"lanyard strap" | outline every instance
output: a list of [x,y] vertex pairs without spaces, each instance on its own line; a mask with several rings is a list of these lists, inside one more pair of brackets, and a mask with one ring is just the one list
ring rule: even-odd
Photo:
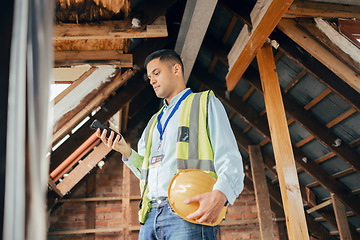
[[157,118],[157,128],[160,134],[160,141],[162,140],[163,136],[163,134],[168,123],[171,118],[174,114],[177,109],[181,103],[192,91],[191,89],[188,89],[181,97],[176,104],[174,108],[166,120],[163,129],[160,122],[160,120],[163,114],[163,108]]

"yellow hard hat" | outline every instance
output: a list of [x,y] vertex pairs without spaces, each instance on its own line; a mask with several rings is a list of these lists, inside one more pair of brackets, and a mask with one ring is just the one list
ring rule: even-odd
[[211,192],[216,181],[214,177],[200,170],[194,169],[187,169],[177,173],[172,179],[168,189],[168,197],[170,205],[173,209],[181,218],[192,223],[205,225],[212,226],[218,225],[223,219],[226,213],[227,207],[224,206],[216,222],[211,224],[207,223],[199,223],[194,220],[196,219],[187,219],[186,217],[190,214],[196,211],[199,207],[199,202],[194,202],[189,204],[185,204],[184,201],[199,194],[202,194],[207,192]]

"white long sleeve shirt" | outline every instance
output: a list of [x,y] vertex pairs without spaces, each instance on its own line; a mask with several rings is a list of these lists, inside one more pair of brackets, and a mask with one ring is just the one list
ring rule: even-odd
[[[244,176],[242,159],[225,110],[219,99],[210,94],[208,106],[208,125],[210,140],[214,154],[214,164],[216,173],[218,178],[212,190],[219,190],[224,193],[229,203],[232,204],[243,189],[243,184]],[[149,165],[148,182],[148,186],[149,192],[147,196],[150,200],[154,200],[158,198],[167,197],[168,188],[172,178],[177,173],[176,156],[176,146],[178,130],[178,123],[179,117],[183,103],[181,103],[179,107],[169,121],[163,135],[163,139],[160,145],[160,135],[155,125],[152,137],[152,142],[150,160],[154,157],[158,156],[162,156],[160,164],[158,163],[153,166]],[[125,163],[133,172],[140,179],[141,166],[139,163],[144,158],[145,152],[145,133],[144,131],[138,143],[138,152],[133,150],[129,159],[122,157]],[[171,100],[170,106],[164,101],[163,117],[159,120],[163,127],[166,120],[179,99],[189,89],[185,89]]]

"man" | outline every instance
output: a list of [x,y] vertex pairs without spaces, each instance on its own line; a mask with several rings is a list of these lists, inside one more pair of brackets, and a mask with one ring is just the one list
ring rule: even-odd
[[[139,214],[142,225],[139,235],[139,239],[216,239],[218,226],[205,226],[200,223],[215,223],[224,205],[233,203],[242,190],[244,176],[241,157],[224,108],[219,100],[209,92],[198,93],[197,98],[185,84],[183,70],[183,64],[179,56],[172,50],[164,50],[155,51],[147,57],[144,64],[148,77],[157,97],[164,99],[164,107],[151,118],[138,143],[138,152],[131,149],[123,138],[117,137],[112,141],[114,133],[107,139],[105,130],[101,133],[99,128],[97,134],[107,146],[123,154],[123,160],[139,179],[143,182],[141,209]],[[197,201],[200,207],[186,218],[195,219],[198,224],[188,222],[179,217],[171,208],[167,199],[168,187],[173,176],[184,168],[195,168],[190,165],[202,170],[203,165],[210,173],[215,175],[217,179],[212,192],[201,194],[186,200],[186,205]],[[194,148],[193,144],[189,144],[189,137],[196,145],[202,146],[201,152],[208,152],[209,160],[195,159],[180,156],[182,151],[178,145],[179,141],[186,142],[185,148]],[[204,107],[205,111],[196,111],[191,115],[204,120],[193,121],[186,109],[193,105],[194,100],[197,104]],[[192,137],[194,126],[202,131],[205,137]],[[179,121],[188,121],[188,126],[179,126]],[[199,112],[204,113],[205,117],[201,117]],[[201,164],[191,164],[194,162],[201,162]],[[207,142],[204,146],[203,141]]]

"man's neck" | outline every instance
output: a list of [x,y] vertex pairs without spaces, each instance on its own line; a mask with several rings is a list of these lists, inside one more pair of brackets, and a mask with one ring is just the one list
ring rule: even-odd
[[171,96],[167,98],[165,98],[166,103],[169,105],[171,104],[171,100],[180,93],[187,88],[185,86],[184,88],[179,90],[174,94]]

